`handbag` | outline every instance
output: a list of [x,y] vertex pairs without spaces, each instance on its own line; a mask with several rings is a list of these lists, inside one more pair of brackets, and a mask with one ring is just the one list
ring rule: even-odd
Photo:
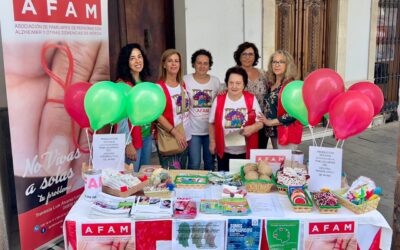
[[[161,155],[172,155],[182,153],[184,150],[179,145],[177,141],[173,135],[169,133],[162,127],[160,123],[157,124],[158,138],[158,148]],[[184,130],[183,123],[179,123],[175,128],[179,133],[183,133],[184,135]]]
[[[173,135],[164,129],[160,123],[157,123],[158,140],[157,141],[158,148],[161,155],[172,155],[182,153],[185,149],[181,148]],[[185,93],[182,86],[181,85],[182,107],[182,112],[185,112],[186,103],[185,98]],[[185,135],[185,132],[183,124],[183,119],[182,122],[175,126],[175,130],[184,135]]]

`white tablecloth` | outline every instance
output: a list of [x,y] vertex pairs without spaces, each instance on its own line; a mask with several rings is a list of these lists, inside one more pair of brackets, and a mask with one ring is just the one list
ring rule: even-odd
[[[292,210],[291,205],[286,195],[284,195],[277,193],[269,193],[267,194],[249,194],[249,198],[265,199],[269,196],[276,197],[279,201],[283,213],[283,217],[272,217],[267,214],[261,218],[272,219],[298,219],[303,224],[308,221],[314,221],[320,219],[328,221],[346,221],[353,220],[358,223],[358,230],[357,239],[361,249],[368,249],[375,235],[381,227],[382,229],[380,247],[382,249],[390,249],[392,237],[392,230],[382,214],[376,210],[364,214],[358,215],[343,207],[339,209],[338,213],[332,214],[320,214],[314,206],[312,213],[297,213]],[[73,221],[81,223],[123,222],[128,223],[133,223],[132,218],[90,218],[90,202],[83,199],[83,195],[72,208],[64,221]],[[227,218],[226,216],[220,215],[214,215],[198,213],[196,220],[205,220]],[[213,198],[209,191],[199,190],[198,193],[207,192],[210,196],[205,198]],[[301,229],[300,245],[300,249],[302,249],[302,231]],[[64,225],[64,237],[66,234],[66,228]],[[247,217],[255,218],[254,214]],[[76,229],[76,233],[79,234],[80,230]],[[191,191],[192,193],[197,191]]]

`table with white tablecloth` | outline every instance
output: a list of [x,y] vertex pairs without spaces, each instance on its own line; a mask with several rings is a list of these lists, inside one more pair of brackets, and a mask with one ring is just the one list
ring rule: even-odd
[[[64,224],[64,228],[65,246],[69,249],[93,249],[94,247],[98,250],[103,249],[171,249],[172,231],[171,227],[173,219],[148,221],[136,221],[131,218],[94,218],[90,216],[91,203],[85,200],[82,196],[72,208],[66,218]],[[294,212],[287,196],[275,192],[264,194],[248,194],[248,198],[251,208],[253,201],[271,199],[279,202],[280,214],[256,213],[252,213],[247,216],[236,216],[233,218],[262,218],[267,220],[282,219],[294,219],[300,221],[300,242],[299,249],[303,248],[302,240],[303,236],[303,231],[302,226],[307,222],[320,220],[331,221],[354,221],[358,224],[357,231],[357,239],[360,249],[369,249],[372,243],[377,240],[380,249],[390,249],[392,237],[392,230],[382,214],[376,210],[364,214],[358,215],[344,207],[340,208],[338,212],[333,214],[322,214],[314,207],[311,213],[298,213]],[[203,214],[199,212],[197,216],[194,220],[204,221],[205,220],[225,220],[230,217],[217,214]],[[209,190],[202,190],[198,191],[190,190],[192,194],[198,192],[198,195],[206,194],[210,195]],[[261,241],[261,249],[266,249],[265,231]],[[89,242],[96,241],[100,242],[98,246],[94,246]],[[180,190],[186,192],[188,190]]]

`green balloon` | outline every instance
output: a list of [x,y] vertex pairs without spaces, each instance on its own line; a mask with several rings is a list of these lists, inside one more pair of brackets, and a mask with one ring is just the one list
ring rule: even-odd
[[126,99],[123,92],[114,82],[108,81],[102,81],[97,83],[90,87],[85,96],[84,103],[85,110],[88,116],[92,129],[97,130],[108,124],[114,124],[114,121],[118,119],[125,110],[126,104]]
[[326,113],[324,116],[325,119],[328,120],[329,120],[329,113]]
[[281,101],[284,108],[288,114],[300,121],[303,125],[308,126],[308,112],[304,102],[303,97],[302,90],[304,82],[299,80],[290,82],[283,90],[281,97]]
[[166,98],[164,93],[161,87],[153,83],[147,82],[143,82],[138,84],[132,88],[128,95],[127,102],[127,113],[130,120],[133,125],[144,125],[152,122],[161,116],[164,111],[166,104]]
[[[123,91],[125,102],[127,98],[129,93],[132,88],[131,86],[123,82],[118,82],[117,84],[116,82],[116,87],[122,91],[122,93]],[[126,118],[127,118],[127,114],[126,107],[125,107],[123,112],[117,117],[112,121],[111,120],[111,124],[116,124],[120,122],[122,120]]]

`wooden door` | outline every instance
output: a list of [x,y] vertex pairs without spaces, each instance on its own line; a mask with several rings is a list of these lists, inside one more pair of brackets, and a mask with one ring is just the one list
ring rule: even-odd
[[154,81],[158,80],[158,67],[162,53],[166,48],[175,48],[174,20],[173,11],[173,0],[159,0],[155,1],[137,0],[114,0],[109,2],[109,34],[110,56],[110,70],[111,79],[115,80],[116,65],[120,48],[124,46],[128,43],[138,43],[143,47],[148,57],[152,74],[150,80]]
[[326,0],[276,0],[276,49],[283,49],[289,51],[294,58],[298,69],[298,78],[303,79],[311,72],[316,69],[325,67],[326,57],[325,48],[327,44],[326,33],[326,12],[327,5]]

